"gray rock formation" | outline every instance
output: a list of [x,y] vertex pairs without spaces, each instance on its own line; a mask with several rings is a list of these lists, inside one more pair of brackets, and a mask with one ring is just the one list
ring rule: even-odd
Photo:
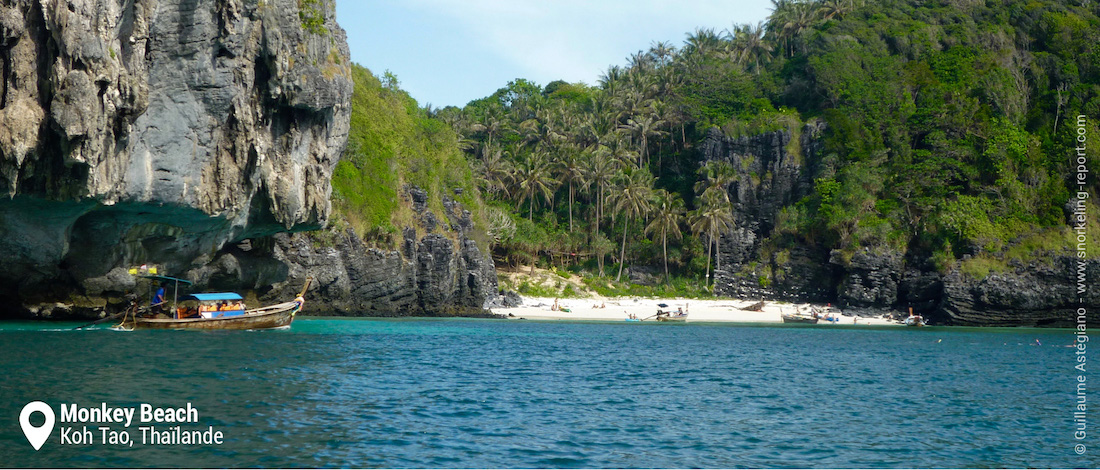
[[[701,147],[702,159],[728,161],[738,173],[738,181],[729,188],[736,228],[722,236],[714,274],[717,293],[751,299],[834,302],[848,313],[875,314],[891,308],[904,312],[910,306],[936,324],[1004,326],[1071,326],[1079,305],[1090,311],[1100,309],[1100,293],[1094,288],[1079,296],[1075,291],[1076,259],[1051,253],[1036,254],[1036,260],[1025,266],[1015,266],[1012,272],[994,273],[982,279],[974,279],[955,271],[943,276],[929,262],[887,247],[866,247],[848,256],[836,250],[831,251],[799,241],[776,240],[775,225],[780,211],[813,191],[812,178],[820,171],[813,166],[821,162],[823,123],[810,123],[802,128],[797,141],[790,131],[770,132],[751,137],[729,138],[716,129],[711,129]],[[1100,259],[1087,262],[1087,280],[1100,279]]]
[[[1086,284],[1084,293],[1077,294],[1075,276],[1079,260],[1071,256],[1056,256],[1049,262],[1039,261],[1020,266],[1010,273],[993,273],[983,279],[970,278],[956,271],[943,277],[943,293],[940,307],[932,312],[932,319],[946,324],[980,326],[1040,326],[1071,327],[1075,325],[1076,310],[1085,306],[1090,325],[1095,325],[1100,301],[1100,291]],[[1086,280],[1100,279],[1100,260],[1085,261]]]
[[[0,300],[8,315],[16,304],[40,315],[98,307],[127,288],[117,272],[118,267],[153,262],[178,273],[231,242],[280,232],[321,227],[329,216],[330,175],[347,139],[352,86],[345,32],[336,24],[331,2],[319,2],[301,16],[297,0],[245,2],[238,0],[21,0],[0,5],[0,191],[9,196],[0,202],[0,260],[7,268],[0,275]],[[305,29],[303,17],[311,15],[324,20],[322,28]]]
[[[405,230],[401,251],[368,248],[352,230],[283,234],[260,238],[249,242],[247,251],[236,245],[229,246],[210,260],[203,260],[187,275],[200,286],[214,284],[237,291],[250,293],[261,303],[280,302],[297,294],[308,275],[316,278],[316,284],[306,297],[309,315],[383,316],[428,315],[484,315],[487,299],[496,295],[497,279],[491,257],[483,253],[472,237],[474,233],[470,213],[453,200],[444,197],[445,216],[451,222],[446,233],[429,233],[418,239],[416,229]],[[428,193],[410,186],[405,194],[419,214],[423,229],[427,220],[438,221],[426,208],[416,203]]]
[[710,129],[701,148],[704,161],[727,161],[737,173],[737,181],[728,189],[733,208],[735,229],[721,237],[715,273],[716,290],[719,294],[751,298],[799,299],[826,300],[832,297],[833,272],[827,262],[829,255],[800,247],[780,256],[763,257],[761,251],[763,241],[771,236],[781,209],[796,202],[812,191],[812,170],[807,163],[818,161],[821,150],[820,136],[824,129],[824,123],[816,121],[804,125],[797,136],[786,130],[771,132],[749,137],[728,138],[715,128]]
[[840,307],[873,307],[890,306],[896,304],[899,283],[904,264],[902,253],[887,249],[872,250],[865,248],[852,255],[850,260],[844,261],[842,253],[835,249],[830,256],[830,262],[843,268],[844,273],[837,291],[837,302]]

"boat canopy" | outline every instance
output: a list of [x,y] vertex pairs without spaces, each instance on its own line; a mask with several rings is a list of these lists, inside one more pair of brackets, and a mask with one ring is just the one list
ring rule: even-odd
[[200,293],[192,294],[181,297],[181,300],[196,300],[204,302],[212,301],[235,300],[243,300],[239,294],[230,292],[228,293]]
[[138,277],[159,281],[161,282],[178,283],[188,285],[192,285],[192,282],[188,280],[170,277],[166,276],[154,275],[142,275]]

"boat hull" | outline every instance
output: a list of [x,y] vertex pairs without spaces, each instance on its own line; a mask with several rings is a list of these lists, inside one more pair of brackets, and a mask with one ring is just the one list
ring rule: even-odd
[[782,319],[784,323],[793,323],[814,324],[818,323],[819,319],[817,318],[802,316],[786,315],[782,315]]
[[671,316],[659,316],[655,319],[658,321],[667,322],[686,322],[687,314],[680,316],[675,315]]
[[286,327],[291,324],[296,314],[301,308],[301,303],[295,302],[251,310],[242,315],[217,318],[187,318],[183,319],[131,318],[124,320],[122,327],[132,329],[184,329],[207,330],[245,330],[266,329]]

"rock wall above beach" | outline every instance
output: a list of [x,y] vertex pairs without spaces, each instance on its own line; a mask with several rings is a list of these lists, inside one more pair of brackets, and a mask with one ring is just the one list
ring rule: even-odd
[[827,301],[835,295],[836,274],[829,264],[829,254],[802,247],[782,253],[765,254],[761,252],[762,244],[772,233],[781,209],[796,202],[813,190],[811,162],[817,162],[822,148],[820,137],[826,126],[822,121],[811,121],[795,134],[786,129],[753,136],[728,137],[715,127],[709,130],[700,150],[704,161],[724,161],[730,163],[737,174],[737,181],[730,186],[729,195],[733,206],[734,230],[721,236],[714,277],[717,293],[744,298]]
[[441,228],[433,233],[419,234],[415,227],[408,227],[402,232],[399,251],[369,247],[350,229],[329,228],[321,231],[289,234],[283,233],[249,240],[245,243],[230,245],[207,259],[201,259],[186,276],[201,286],[213,285],[253,295],[262,303],[278,302],[295,296],[308,276],[314,277],[315,283],[306,297],[310,315],[379,316],[439,315],[475,316],[484,314],[485,300],[497,292],[497,280],[492,258],[482,251],[473,238],[477,232],[468,210],[452,199],[444,197],[445,214],[440,219],[426,207],[415,202],[426,193],[418,188],[408,187],[403,196],[417,213],[421,230]]
[[0,261],[7,267],[0,275],[0,299],[7,310],[22,304],[30,312],[99,307],[130,287],[112,269],[133,264],[157,263],[176,273],[191,267],[197,258],[243,239],[323,226],[330,213],[330,176],[347,140],[352,83],[348,71],[349,55],[343,30],[336,24],[332,2],[208,0],[21,0],[0,5],[0,191],[9,196],[0,201]]
[[[1095,288],[1078,297],[1075,290],[1076,259],[1066,255],[1041,254],[1029,263],[1012,266],[1007,272],[993,272],[978,279],[954,269],[943,275],[930,261],[883,246],[864,247],[853,253],[822,249],[806,243],[783,244],[769,243],[781,209],[798,201],[812,191],[812,177],[821,169],[813,167],[821,162],[823,124],[812,122],[796,133],[784,130],[747,137],[729,138],[717,129],[711,129],[701,147],[702,160],[728,161],[737,173],[737,181],[728,189],[736,228],[721,237],[715,272],[715,288],[719,294],[748,299],[831,302],[853,313],[877,314],[890,309],[904,311],[911,307],[937,324],[988,326],[1072,326],[1077,306],[1100,309],[1100,295]],[[1087,279],[1100,279],[1100,260],[1085,262]]]

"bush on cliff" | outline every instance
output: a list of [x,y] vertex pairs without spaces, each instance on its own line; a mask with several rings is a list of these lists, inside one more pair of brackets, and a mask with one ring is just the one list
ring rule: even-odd
[[334,204],[339,216],[345,218],[362,238],[370,242],[392,245],[397,243],[399,229],[405,227],[419,227],[410,205],[404,201],[403,188],[407,185],[417,186],[428,193],[428,209],[435,213],[438,220],[445,220],[442,198],[448,196],[460,202],[472,212],[476,224],[482,220],[481,202],[470,168],[458,146],[458,137],[445,123],[431,117],[430,109],[420,108],[415,100],[399,87],[396,77],[387,72],[381,79],[364,67],[352,64],[352,73],[355,85],[352,101],[351,126],[347,150],[335,169],[332,182]]

